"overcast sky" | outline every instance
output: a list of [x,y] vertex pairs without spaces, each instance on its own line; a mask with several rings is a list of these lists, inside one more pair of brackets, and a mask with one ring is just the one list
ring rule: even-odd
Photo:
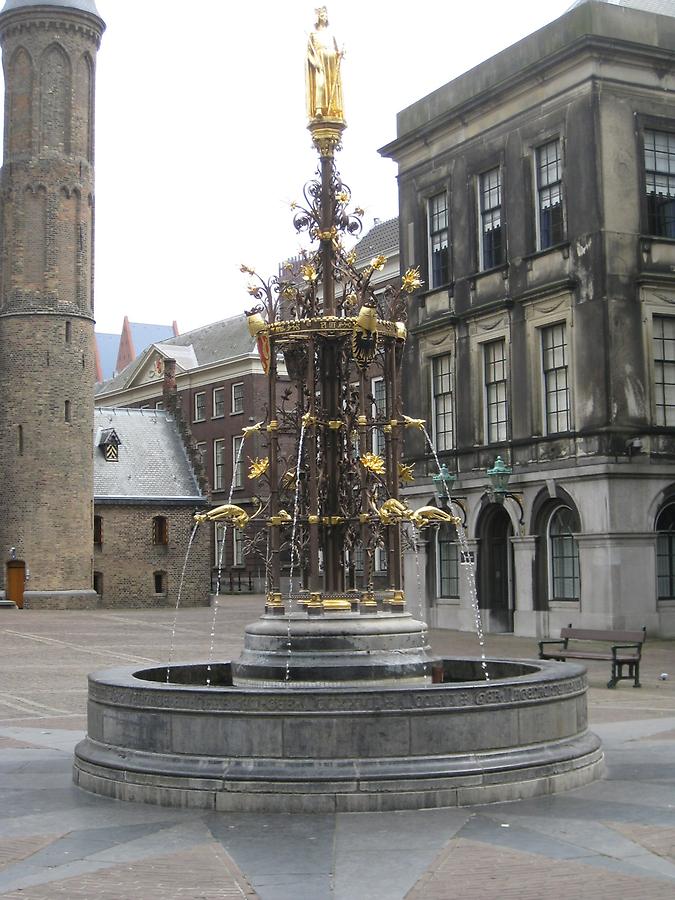
[[[316,159],[306,127],[304,88],[305,47],[316,4],[299,0],[226,3],[222,0],[192,0],[183,4],[153,0],[96,0],[107,27],[98,57],[96,132],[96,330],[119,332],[125,313],[135,322],[169,323],[175,318],[181,332],[243,311],[247,304],[246,277],[238,272],[241,262],[273,275],[280,260],[298,251],[289,205],[315,171]],[[366,209],[366,225],[397,215],[396,166],[378,155],[378,149],[396,136],[396,112],[565,12],[572,0],[482,0],[474,3],[455,0],[416,0],[410,4],[376,3],[369,0],[335,0],[327,6],[332,29],[347,52],[343,67],[344,97],[348,126],[337,164],[357,203]]]

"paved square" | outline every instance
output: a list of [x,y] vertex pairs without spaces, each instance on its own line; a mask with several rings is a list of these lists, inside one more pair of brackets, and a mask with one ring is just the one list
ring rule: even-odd
[[[393,813],[302,816],[203,813],[115,802],[83,793],[71,784],[72,749],[86,729],[86,673],[101,667],[166,660],[172,643],[173,610],[49,612],[0,610],[0,897],[27,900],[139,900],[214,900],[245,897],[263,900],[445,900],[461,896],[486,900],[536,900],[564,894],[567,900],[615,898],[653,900],[675,899],[675,641],[646,642],[640,691],[623,681],[615,690],[607,690],[608,663],[593,663],[589,668],[589,714],[592,728],[603,738],[607,759],[607,779],[567,794],[495,806]],[[217,657],[238,656],[244,626],[262,612],[261,597],[224,597],[216,621]],[[213,615],[208,608],[179,611],[173,660],[207,659]],[[534,658],[538,647],[534,639],[495,635],[487,637],[487,655]],[[441,654],[475,655],[477,647],[473,634],[434,631],[431,635],[433,650]]]

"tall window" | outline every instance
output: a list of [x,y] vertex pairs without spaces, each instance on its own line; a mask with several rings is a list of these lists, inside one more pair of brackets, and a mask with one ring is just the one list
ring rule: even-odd
[[548,534],[549,544],[549,564],[550,598],[556,600],[578,600],[580,595],[579,553],[577,541],[573,533],[575,525],[575,515],[569,507],[559,506],[553,512],[549,520]]
[[216,491],[221,491],[225,489],[225,440],[221,439],[217,439],[213,441],[214,461],[214,478],[213,489]]
[[244,387],[243,383],[237,383],[232,385],[231,392],[231,408],[232,414],[242,413],[244,410]]
[[223,387],[213,388],[213,417],[216,418],[224,416],[225,402],[225,390]]
[[233,484],[235,489],[239,489],[243,486],[245,474],[244,471],[244,463],[242,447],[244,439],[242,435],[233,437],[232,441],[233,467]]
[[216,522],[214,525],[214,539],[215,558],[214,562],[215,566],[220,567],[226,564],[224,549],[226,530],[226,526],[221,523]]
[[430,287],[436,287],[446,284],[449,279],[448,244],[448,201],[447,192],[444,191],[428,199],[428,217],[430,268]]
[[481,232],[480,243],[481,269],[486,270],[502,265],[504,261],[504,246],[502,220],[502,194],[501,171],[498,167],[480,175],[479,179]]
[[438,597],[451,598],[459,597],[459,560],[460,556],[455,529],[446,525],[439,527],[437,540],[438,554]]
[[163,571],[155,571],[153,574],[153,582],[155,594],[167,595],[167,573]]
[[657,541],[657,591],[659,599],[668,599],[675,598],[675,504],[670,504],[661,511],[656,521]]
[[194,394],[194,413],[193,420],[196,422],[205,421],[206,401],[206,392],[199,392]]
[[[383,377],[372,378],[371,386],[373,401],[373,416],[381,419],[386,416],[386,389]],[[384,433],[381,427],[373,427],[372,440],[372,451],[374,454],[383,455],[385,451],[385,442]]]
[[539,249],[545,249],[561,242],[564,235],[562,197],[562,174],[561,143],[560,139],[556,139],[536,149],[536,169],[538,210]]
[[94,528],[94,544],[101,547],[103,539],[103,521],[101,516],[95,515],[93,520]]
[[451,377],[451,356],[448,354],[443,356],[433,358],[432,363],[433,426],[435,446],[438,451],[453,449],[453,417]]
[[647,198],[648,224],[648,231],[650,235],[675,238],[675,134],[650,130],[646,130],[644,137],[645,161],[645,186]]
[[500,339],[484,345],[485,397],[487,443],[493,443],[507,440],[507,390],[505,348],[505,339]]
[[569,401],[566,326],[561,323],[542,329],[542,360],[546,434],[552,434],[569,431],[570,427],[570,405]]
[[233,566],[244,566],[244,535],[242,531],[235,527],[232,532],[233,548]]
[[675,317],[653,316],[653,339],[656,425],[667,426],[675,426]]
[[168,545],[168,522],[166,517],[162,516],[157,516],[153,518],[152,529],[152,539],[154,545]]

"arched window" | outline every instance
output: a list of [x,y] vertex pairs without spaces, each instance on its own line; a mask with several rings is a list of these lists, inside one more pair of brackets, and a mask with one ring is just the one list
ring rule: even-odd
[[578,544],[573,532],[576,526],[576,516],[572,509],[566,506],[560,505],[555,508],[551,514],[548,523],[549,599],[554,600],[578,600],[580,596],[580,577]]
[[656,524],[657,538],[657,590],[659,599],[668,599],[675,598],[675,502],[662,509],[657,518]]
[[460,552],[455,527],[448,525],[443,525],[438,529],[437,540],[438,575],[437,580],[437,596],[444,598],[459,598],[459,568]]

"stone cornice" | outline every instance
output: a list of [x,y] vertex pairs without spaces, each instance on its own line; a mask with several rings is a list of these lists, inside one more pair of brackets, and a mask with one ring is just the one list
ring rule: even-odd
[[100,46],[101,38],[106,24],[97,17],[84,11],[73,9],[58,9],[48,6],[42,7],[28,7],[21,9],[9,11],[0,16],[0,43],[4,42],[8,37],[27,32],[58,30],[81,35],[95,44],[97,50]]

